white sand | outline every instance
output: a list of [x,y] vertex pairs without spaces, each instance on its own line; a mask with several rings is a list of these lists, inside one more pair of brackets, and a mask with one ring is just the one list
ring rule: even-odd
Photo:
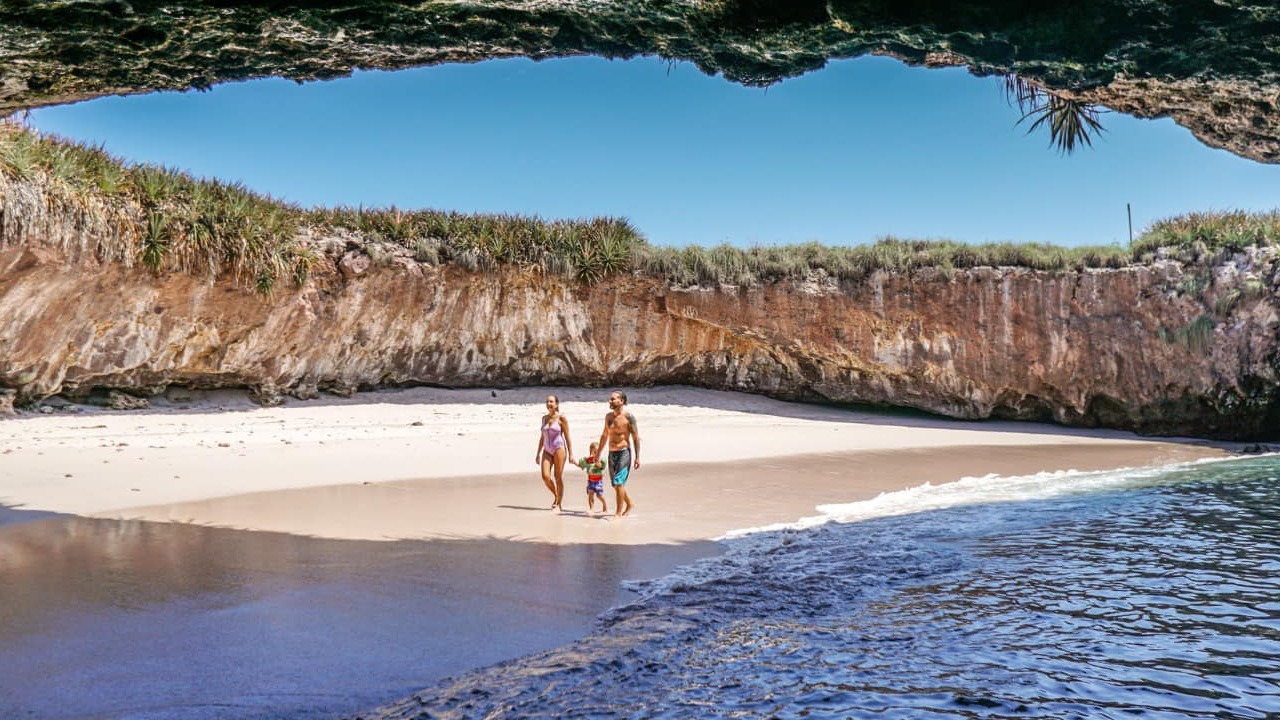
[[[601,431],[608,390],[552,388],[453,390],[418,388],[257,408],[235,392],[203,395],[188,409],[160,407],[145,411],[93,411],[26,415],[0,422],[0,504],[18,508],[100,516],[176,520],[338,537],[371,538],[474,535],[575,541],[601,538],[595,523],[548,525],[547,494],[533,462],[545,394],[555,392],[570,423],[574,454],[582,457]],[[721,499],[742,511],[711,526],[691,521],[680,509],[691,494],[706,496],[704,472],[685,464],[859,452],[879,462],[843,500],[931,480],[956,479],[984,467],[1009,472],[1157,463],[1223,454],[1202,443],[1154,441],[1115,431],[1082,431],[1030,423],[949,421],[787,403],[749,395],[678,387],[627,389],[642,437],[642,469],[635,474],[638,513],[622,521],[638,528],[621,541],[678,540],[722,531],[745,520],[778,521],[777,513],[809,514],[813,503],[839,501],[830,487],[811,488],[796,502],[753,512],[749,492]],[[387,516],[398,503],[385,498],[362,511],[347,495],[323,512],[311,506],[303,513],[297,496],[269,499],[267,491],[372,484],[425,491],[405,502],[420,509],[397,521]],[[786,464],[776,464],[752,485],[726,476],[717,481],[728,488],[759,486],[758,493],[788,495],[787,484],[809,486],[807,479],[790,478]],[[583,510],[582,472],[566,468],[566,508]],[[929,453],[910,476],[889,472],[907,450]],[[942,448],[989,447],[950,468]],[[199,501],[260,494],[201,506]],[[671,487],[644,482],[665,476]]]

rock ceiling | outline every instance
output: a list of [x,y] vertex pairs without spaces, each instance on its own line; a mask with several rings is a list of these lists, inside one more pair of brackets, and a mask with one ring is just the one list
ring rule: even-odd
[[1205,143],[1261,162],[1280,162],[1280,10],[1272,3],[1225,0],[980,0],[658,0],[647,2],[588,0],[536,0],[284,2],[109,0],[6,0],[0,4],[0,113],[115,94],[210,87],[222,82],[269,76],[306,80],[339,77],[358,69],[389,69],[517,56],[544,58],[587,54],[625,58],[644,54],[693,62],[703,70],[748,85],[768,84],[822,67],[829,60],[878,53],[925,66],[965,65],[976,75],[1016,74],[1059,94],[1144,118],[1171,117]]

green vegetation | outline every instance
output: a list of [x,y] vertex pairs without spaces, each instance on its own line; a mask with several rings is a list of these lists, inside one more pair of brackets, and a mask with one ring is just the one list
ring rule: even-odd
[[[44,198],[21,198],[17,192],[6,194],[3,240],[10,243],[37,232],[94,253],[101,259],[140,263],[156,272],[173,271],[212,275],[227,275],[268,290],[280,276],[304,277],[314,255],[299,242],[300,210],[234,184],[197,180],[184,173],[149,165],[127,166],[100,150],[41,136],[4,123],[0,127],[0,173],[5,179],[35,184]],[[85,246],[87,236],[95,245]]]
[[[63,239],[63,244],[93,252],[102,259],[142,265],[157,273],[172,271],[230,277],[269,294],[282,279],[305,282],[318,258],[302,238],[304,228],[322,236],[326,229],[344,229],[362,236],[371,255],[387,253],[378,243],[406,246],[420,262],[454,263],[473,270],[509,265],[536,268],[590,282],[630,269],[632,251],[644,241],[626,220],[604,219],[548,222],[529,217],[473,215],[428,210],[412,212],[342,208],[310,211],[247,190],[242,185],[195,179],[185,173],[149,165],[126,166],[101,150],[37,135],[17,125],[0,123],[0,177],[39,188],[25,204],[15,186],[9,186],[0,241],[14,243],[34,234]],[[94,247],[81,246],[87,236],[95,239]]]
[[1248,247],[1276,245],[1280,240],[1280,210],[1264,213],[1246,213],[1241,211],[1197,212],[1156,222],[1140,237],[1134,240],[1132,251],[1135,258],[1142,259],[1156,254],[1162,249],[1172,251],[1172,256],[1185,262],[1214,264],[1226,254],[1238,252]]
[[431,264],[452,263],[470,270],[485,270],[504,265],[535,269],[591,283],[631,269],[633,253],[645,243],[637,230],[624,219],[601,218],[569,221],[545,221],[535,217],[508,215],[474,215],[436,210],[402,211],[397,209],[373,210],[340,207],[310,211],[304,216],[307,223],[315,227],[344,229],[361,235],[368,241],[401,246],[411,250],[416,260]]
[[1019,76],[1010,74],[1004,77],[1003,90],[1007,100],[1018,107],[1024,113],[1018,123],[1032,120],[1027,132],[1030,133],[1043,126],[1050,131],[1050,144],[1065,154],[1069,154],[1079,147],[1092,144],[1092,137],[1104,130],[1098,118],[1103,111],[1096,106],[1052,93]]
[[[1280,236],[1280,213],[1196,213],[1157,222],[1127,249],[1118,246],[1064,247],[1031,243],[972,244],[885,238],[870,245],[835,247],[812,243],[743,249],[731,246],[670,248],[651,246],[626,219],[547,220],[517,215],[474,215],[447,211],[349,208],[307,210],[251,192],[237,184],[195,179],[183,173],[151,165],[125,165],[101,150],[39,136],[17,125],[0,123],[0,245],[24,243],[29,237],[44,237],[72,252],[93,254],[103,260],[143,266],[156,273],[179,272],[230,278],[268,294],[283,282],[303,283],[323,253],[308,238],[347,237],[378,263],[402,256],[425,264],[451,264],[475,271],[509,266],[593,284],[612,275],[634,273],[659,277],[677,285],[751,285],[786,280],[804,280],[819,272],[839,282],[859,282],[878,270],[902,273],[957,270],[986,266],[1013,266],[1052,272],[1124,266],[1168,256],[1204,268],[1248,246],[1275,244]],[[1264,284],[1218,295],[1214,308],[1228,313],[1238,302],[1265,293]],[[1182,292],[1199,296],[1212,284],[1209,272],[1189,272]]]
[[792,246],[756,247],[744,250],[727,245],[706,249],[696,246],[680,249],[645,247],[636,253],[637,268],[646,274],[660,276],[682,285],[727,283],[748,286],[763,282],[805,278],[815,270],[841,281],[860,281],[879,270],[907,273],[925,269],[949,270],[988,266],[1013,266],[1052,271],[1105,267],[1122,267],[1130,263],[1130,254],[1116,246],[1064,248],[1050,245],[1008,243],[973,245],[951,241],[927,241],[884,238],[871,245],[844,247],[830,247],[815,243]]
[[1267,286],[1260,278],[1250,278],[1236,286],[1230,287],[1218,297],[1214,305],[1215,312],[1219,315],[1226,316],[1240,303],[1257,299],[1266,294]]
[[1185,326],[1171,330],[1161,328],[1158,332],[1158,336],[1167,342],[1179,344],[1195,352],[1204,353],[1209,346],[1216,323],[1212,318],[1206,315],[1200,315]]

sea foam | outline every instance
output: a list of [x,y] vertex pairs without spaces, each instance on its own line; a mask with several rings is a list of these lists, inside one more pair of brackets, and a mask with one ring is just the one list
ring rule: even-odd
[[[939,484],[926,483],[897,491],[883,493],[872,499],[847,503],[817,505],[818,514],[789,522],[732,530],[717,540],[732,540],[756,534],[785,530],[802,530],[834,522],[846,523],[975,504],[1017,502],[1058,498],[1077,494],[1146,486],[1154,482],[1167,482],[1168,478],[1207,464],[1241,461],[1238,457],[1208,458],[1159,466],[1129,467],[1097,471],[1062,470],[1015,476],[989,475],[964,477],[956,481]],[[1255,455],[1248,458],[1277,457],[1279,453],[1264,456]]]

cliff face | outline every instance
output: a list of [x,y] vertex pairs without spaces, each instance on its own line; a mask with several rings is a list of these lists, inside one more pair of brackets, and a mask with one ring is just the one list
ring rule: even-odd
[[300,397],[392,384],[479,386],[534,384],[640,385],[678,383],[762,393],[776,397],[911,407],[960,418],[1006,417],[1235,439],[1275,439],[1280,429],[1280,278],[1275,249],[1252,250],[1211,269],[1186,268],[1171,259],[1128,269],[1053,273],[1007,268],[875,276],[857,287],[839,287],[822,279],[749,288],[679,289],[650,278],[622,277],[591,286],[515,271],[484,274],[393,257],[375,263],[349,244],[334,243],[320,273],[302,287],[266,297],[227,283],[174,274],[157,279],[145,271],[69,257],[62,250],[37,244],[0,248],[0,387],[17,388],[19,402],[61,393],[74,397],[102,387],[154,395],[169,386],[252,388],[265,403],[285,393]]
[[516,56],[541,58],[588,54],[615,57],[650,55],[690,61],[706,72],[747,84],[765,84],[819,68],[830,59],[883,53],[917,65],[965,65],[979,75],[1013,73],[1086,100],[1141,117],[1171,117],[1209,145],[1264,162],[1280,162],[1280,46],[1274,41],[1280,26],[1280,7],[1241,0],[1086,0],[1057,3],[969,0],[961,2],[906,2],[902,0],[723,0],[658,2],[577,0],[437,2],[406,3],[378,1],[255,3],[232,0],[44,2],[0,2],[0,113],[112,94],[207,87],[222,82],[274,75],[305,80],[343,76],[358,68],[388,69]]

